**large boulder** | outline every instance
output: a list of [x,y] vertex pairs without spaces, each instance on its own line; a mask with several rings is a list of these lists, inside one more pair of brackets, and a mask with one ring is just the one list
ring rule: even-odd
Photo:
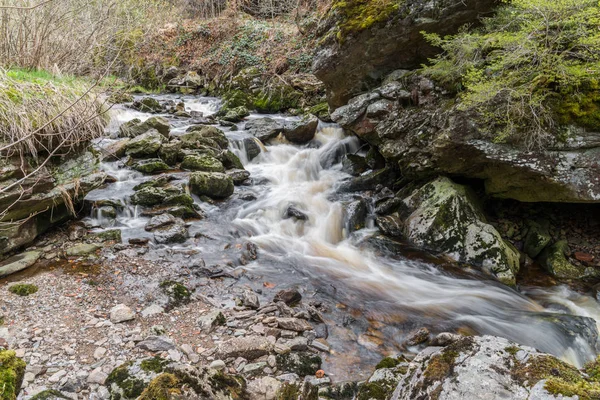
[[315,56],[313,67],[314,74],[326,85],[329,104],[334,108],[343,105],[354,95],[373,87],[386,75],[394,70],[402,68],[408,69],[417,68],[440,51],[432,46],[427,42],[421,32],[435,32],[444,35],[455,33],[462,25],[478,23],[480,17],[488,13],[499,1],[493,0],[436,1],[424,0],[412,0],[400,2],[367,0],[366,2],[336,0],[318,28],[317,35],[321,37]]
[[310,141],[314,138],[317,128],[319,120],[314,115],[310,115],[305,117],[298,121],[289,122],[285,124],[283,131],[285,138],[289,141],[293,143],[302,144],[306,143]]
[[271,118],[266,117],[264,118],[259,118],[248,121],[245,125],[245,129],[251,134],[262,142],[265,143],[272,139],[276,137],[283,132],[283,124]]
[[515,276],[519,269],[520,254],[509,243],[505,241],[493,226],[487,223],[475,197],[467,187],[457,184],[446,178],[439,178],[412,192],[404,201],[407,208],[404,229],[405,236],[417,245],[437,251],[441,251],[457,261],[481,267],[485,272],[491,273],[504,283],[511,285],[515,285]]
[[200,196],[205,195],[216,199],[226,198],[232,195],[234,191],[234,185],[233,178],[223,173],[213,172],[195,172],[190,175],[189,183],[191,192]]
[[599,362],[592,364],[582,371],[548,354],[541,353],[533,348],[519,345],[502,338],[490,336],[458,338],[445,347],[429,347],[417,355],[409,364],[404,375],[400,376],[396,389],[389,398],[396,400],[427,399],[445,399],[449,400],[470,399],[507,399],[520,400],[587,399],[600,398],[600,385],[596,371]]
[[148,131],[132,139],[127,143],[125,153],[133,157],[140,158],[156,155],[164,142],[166,142],[166,138],[153,128]]
[[187,132],[180,137],[182,147],[190,149],[196,149],[201,148],[204,146],[215,147],[223,149],[227,149],[229,142],[223,131],[213,126],[201,125],[196,125],[188,128]]
[[222,163],[216,158],[206,154],[192,154],[185,156],[181,164],[181,168],[187,170],[194,171],[217,172],[224,172],[225,169]]

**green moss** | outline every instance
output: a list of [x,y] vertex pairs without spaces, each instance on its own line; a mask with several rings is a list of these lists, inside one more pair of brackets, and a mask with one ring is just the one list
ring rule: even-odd
[[370,399],[379,400],[385,400],[388,398],[389,392],[385,387],[375,382],[371,383],[367,382],[360,389],[360,391],[357,397],[357,400],[372,400]]
[[26,365],[24,361],[19,358],[17,358],[15,352],[11,350],[2,350],[0,353],[0,388],[3,388],[0,392],[0,400],[14,400],[16,399],[21,387],[25,371]]
[[177,282],[173,281],[166,281],[162,283],[161,282],[160,286],[164,293],[169,296],[170,300],[169,304],[172,306],[177,306],[189,302],[191,297],[192,292],[188,288],[181,284]]
[[292,384],[285,382],[280,388],[276,395],[276,400],[297,400],[301,392],[297,384]]
[[93,236],[101,240],[102,241],[112,241],[120,243],[122,239],[121,238],[121,230],[119,229],[111,229],[113,230],[108,230],[101,232],[94,233]]
[[128,369],[132,364],[132,362],[128,362],[114,369],[109,375],[106,381],[106,385],[110,388],[114,385],[122,391],[123,395],[126,399],[134,399],[140,396],[146,386],[143,380],[134,377],[130,375]]
[[383,359],[377,364],[375,369],[389,368],[393,368],[398,365],[399,361],[396,359],[391,357],[387,357]]
[[327,102],[322,102],[313,106],[309,109],[309,113],[314,115],[318,117],[319,119],[324,120],[329,120],[330,118],[329,106]]
[[401,0],[343,0],[334,2],[331,10],[339,13],[340,19],[337,24],[338,31],[337,34],[337,39],[341,42],[350,34],[366,30],[374,24],[387,21],[399,8]]
[[167,365],[168,361],[163,359],[159,356],[155,356],[155,357],[143,360],[140,364],[141,369],[147,372],[153,372],[158,373],[163,372],[165,365]]
[[319,356],[308,353],[289,353],[287,354],[278,354],[276,357],[277,365],[280,370],[297,374],[300,376],[304,376],[313,375],[320,369],[322,361]]
[[231,375],[224,374],[223,372],[219,371],[210,377],[209,380],[211,386],[214,390],[223,392],[229,395],[234,400],[243,399],[245,396],[246,382],[242,377]]
[[61,392],[56,390],[45,390],[41,392],[32,397],[30,400],[39,400],[58,399],[68,399],[68,397],[63,396]]
[[592,400],[600,398],[600,384],[596,382],[591,383],[582,379],[576,382],[569,382],[560,378],[550,377],[546,382],[544,388],[552,394],[570,397],[578,395],[580,400]]
[[9,287],[8,290],[12,293],[16,294],[20,296],[28,296],[28,295],[36,293],[38,291],[38,287],[36,285],[30,284],[16,284]]
[[154,378],[143,392],[139,398],[139,400],[168,400],[172,399],[172,395],[181,393],[178,387],[180,383],[175,375],[169,373],[165,373]]
[[518,346],[514,346],[513,344],[513,346],[509,346],[504,349],[506,352],[514,356],[520,349]]

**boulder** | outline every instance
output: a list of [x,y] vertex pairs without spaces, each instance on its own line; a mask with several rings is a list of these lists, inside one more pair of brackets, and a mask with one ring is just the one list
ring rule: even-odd
[[193,206],[194,202],[190,195],[184,192],[182,188],[172,186],[158,187],[146,186],[135,192],[131,197],[132,204],[140,205],[149,207],[156,206],[160,206],[164,207],[169,206]]
[[540,255],[541,262],[545,269],[552,275],[558,278],[565,279],[572,279],[595,278],[600,277],[600,269],[579,264],[575,265],[568,260],[567,257],[570,253],[569,247],[567,242],[563,240],[557,242],[552,245],[545,248]]
[[344,206],[344,225],[346,230],[346,234],[350,234],[365,227],[368,213],[368,208],[366,200],[361,198],[352,202]]
[[150,97],[144,97],[143,99],[137,100],[133,102],[132,107],[133,108],[142,112],[158,113],[162,111],[163,108],[157,99]]
[[540,220],[538,221],[529,221],[527,234],[525,238],[523,251],[533,259],[535,259],[552,240],[549,230],[549,220]]
[[16,255],[5,260],[0,263],[0,278],[4,277],[11,274],[18,272],[27,268],[31,266],[36,263],[43,253],[39,251],[29,251]]
[[129,141],[126,146],[125,154],[133,157],[140,158],[156,155],[163,144],[166,140],[164,136],[154,129],[152,129],[134,138]]
[[202,146],[216,147],[223,149],[227,149],[229,145],[228,140],[223,131],[213,126],[201,125],[197,125],[189,128],[180,138],[183,148],[195,149],[202,148]]
[[230,122],[238,122],[242,121],[245,117],[249,116],[250,114],[248,110],[245,106],[237,106],[239,107],[232,108],[227,110],[224,116],[221,117],[222,120]]
[[233,153],[233,152],[229,150],[225,150],[221,155],[221,158],[222,162],[226,169],[236,169],[243,170],[244,166],[238,156]]
[[182,151],[182,146],[181,142],[177,141],[173,141],[168,143],[164,143],[161,147],[158,154],[160,158],[167,164],[172,166],[176,164],[180,161],[183,160],[184,154]]
[[122,124],[119,129],[119,137],[133,138],[147,132],[151,129],[154,129],[169,139],[170,127],[169,121],[163,117],[151,117],[143,122],[137,118]]
[[445,253],[454,260],[480,267],[484,271],[492,274],[504,284],[515,285],[515,276],[519,269],[520,254],[509,243],[505,242],[494,227],[485,222],[485,218],[474,196],[467,187],[457,184],[446,178],[438,178],[413,192],[404,202],[408,209],[404,225],[404,235],[416,245]]
[[205,195],[216,199],[226,198],[233,194],[234,190],[234,183],[232,178],[226,174],[215,172],[195,172],[190,175],[189,183],[191,192],[200,196]]
[[533,348],[519,345],[502,338],[490,336],[463,337],[444,347],[428,347],[414,358],[405,369],[405,373],[401,376],[393,393],[387,392],[385,396],[394,400],[407,400],[421,398],[457,399],[498,399],[502,398],[518,400],[547,399],[563,399],[588,398],[600,397],[600,385],[590,380],[585,373],[551,355],[538,352]]
[[181,168],[187,170],[194,171],[217,172],[225,172],[225,169],[222,163],[216,158],[206,154],[202,154],[200,155],[186,155],[183,160],[181,164]]
[[226,174],[232,178],[234,185],[240,185],[245,183],[250,177],[250,172],[247,171],[243,169],[234,169],[226,172]]
[[145,230],[153,232],[155,241],[158,243],[181,243],[186,241],[188,237],[188,230],[183,220],[170,214],[163,214],[152,217],[145,227]]
[[271,118],[257,118],[246,122],[244,130],[245,129],[256,138],[260,140],[261,142],[266,143],[270,140],[276,137],[283,132],[283,124]]
[[283,132],[284,135],[287,140],[293,143],[299,144],[303,144],[307,143],[313,139],[315,135],[319,121],[315,116],[311,115],[297,121],[289,122],[284,125]]
[[138,171],[146,174],[150,174],[165,171],[171,168],[164,161],[158,158],[153,158],[149,159],[145,159],[134,162],[131,167],[132,168]]

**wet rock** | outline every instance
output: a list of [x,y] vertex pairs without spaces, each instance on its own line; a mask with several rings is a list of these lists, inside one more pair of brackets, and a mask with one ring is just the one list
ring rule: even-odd
[[129,244],[136,245],[145,245],[151,240],[148,238],[131,238],[128,240]]
[[347,234],[351,233],[364,228],[366,224],[368,209],[366,200],[361,198],[350,203],[345,207],[344,211],[345,227]]
[[[570,384],[560,383],[568,376],[568,381],[577,385],[586,385],[585,378],[577,369],[550,355],[539,352],[532,348],[515,344],[505,339],[490,336],[464,337],[446,347],[430,347],[418,354],[410,363],[391,398],[395,400],[426,398],[432,393],[436,393],[438,398],[457,399],[505,398],[510,399],[558,399],[545,391],[540,395],[538,383],[542,382],[541,388],[549,379],[555,381],[555,387],[564,389]],[[538,393],[535,397],[531,397],[534,391]]]
[[36,263],[43,253],[39,251],[28,251],[30,252],[25,252],[7,259],[1,262],[0,263],[0,277],[4,277],[11,274],[18,272],[27,268],[31,266]]
[[163,161],[169,165],[174,165],[183,160],[184,154],[182,151],[182,146],[181,142],[177,141],[172,141],[174,142],[164,143],[161,147],[158,154]]
[[250,177],[250,172],[247,171],[243,169],[236,169],[232,170],[229,170],[225,173],[232,178],[234,185],[240,185],[245,183]]
[[125,154],[133,157],[140,158],[156,155],[163,144],[166,140],[166,138],[153,128],[145,133],[134,138],[129,141],[126,146]]
[[527,234],[525,238],[523,251],[533,259],[535,259],[550,242],[551,238],[549,231],[549,220],[540,220],[538,221],[529,221]]
[[402,220],[398,214],[394,214],[392,215],[376,217],[375,221],[382,233],[388,236],[399,238],[403,238],[403,232],[404,228]]
[[158,158],[152,158],[150,159],[146,159],[137,161],[133,163],[131,167],[136,170],[143,173],[150,174],[165,171],[169,169],[169,166],[165,162]]
[[166,337],[160,336],[149,336],[142,341],[137,344],[137,347],[141,349],[146,350],[153,352],[160,352],[175,349],[175,345],[172,340]]
[[404,235],[416,245],[439,251],[443,251],[455,260],[481,267],[483,271],[491,273],[504,283],[511,285],[515,285],[515,276],[519,269],[519,254],[509,243],[504,241],[494,227],[486,223],[483,213],[480,209],[474,195],[465,186],[459,185],[446,178],[438,178],[413,192],[404,202],[411,211],[410,215],[406,217],[404,225]]
[[243,106],[240,106],[227,110],[225,115],[221,117],[222,120],[230,122],[238,122],[242,121],[245,117],[249,116],[250,114],[247,108]]
[[206,154],[200,155],[189,155],[185,156],[181,164],[181,168],[187,170],[194,171],[217,172],[224,172],[225,169],[222,163],[217,159],[211,156]]
[[152,129],[154,129],[167,138],[169,137],[170,129],[170,125],[167,119],[163,117],[151,117],[143,122],[139,119],[134,119],[123,124],[119,129],[119,136],[133,138],[147,132]]
[[203,146],[215,147],[214,144],[221,149],[227,149],[229,144],[228,140],[223,131],[213,126],[200,125],[188,128],[187,132],[180,137],[180,139],[183,148],[196,149],[202,149]]
[[119,160],[120,158],[124,157],[126,153],[126,149],[130,139],[122,139],[111,143],[106,146],[101,148],[101,152],[104,160],[111,161]]
[[244,167],[239,157],[229,150],[225,150],[221,155],[222,162],[226,169],[237,169],[244,170]]
[[380,170],[367,173],[342,182],[338,187],[338,191],[342,193],[370,190],[374,189],[377,185],[393,183],[394,174],[392,170],[388,168],[385,168]]
[[369,168],[364,157],[354,154],[346,154],[342,160],[342,171],[354,176],[358,176],[367,171]]
[[[146,210],[141,212],[140,216],[149,216],[151,217],[167,213],[180,218],[191,218],[200,219],[204,218],[204,214],[199,210],[195,209],[192,205],[184,204],[186,205],[179,205],[163,207],[155,207],[150,210]],[[191,196],[189,199],[185,194],[186,203],[191,200]]]
[[248,121],[245,125],[245,129],[251,134],[262,142],[267,143],[271,139],[276,137],[283,132],[283,124],[271,118],[258,118]]
[[153,232],[155,241],[158,243],[181,243],[186,241],[188,237],[188,231],[184,221],[180,218],[175,217],[170,214],[163,214],[151,218],[149,222],[145,225],[145,230]]
[[305,221],[308,220],[308,216],[303,212],[299,210],[299,209],[292,205],[290,205],[286,210],[284,214],[284,219],[293,218],[297,220]]
[[75,257],[85,256],[95,252],[103,246],[97,244],[93,244],[83,243],[68,248],[65,252],[66,256]]
[[135,319],[135,314],[132,309],[124,304],[119,304],[115,306],[110,310],[110,318],[111,322],[115,323],[119,323],[129,321]]
[[297,304],[302,300],[302,296],[298,290],[294,289],[284,289],[277,292],[273,299],[274,302],[284,302],[286,305],[293,306]]
[[581,265],[576,265],[572,263],[567,259],[566,255],[570,254],[568,243],[565,241],[559,241],[545,248],[540,255],[540,259],[542,264],[547,271],[555,277],[565,279],[580,279],[594,277],[600,277],[600,270],[592,267],[588,267]]
[[251,361],[262,356],[267,355],[273,350],[273,344],[269,339],[262,336],[249,336],[245,337],[232,338],[217,346],[217,354],[224,359],[232,357],[234,358],[241,357]]
[[299,332],[307,331],[313,329],[311,324],[305,320],[296,318],[277,318],[277,323],[279,328]]
[[284,125],[283,134],[287,140],[293,143],[302,144],[307,143],[314,138],[319,120],[313,115],[306,117],[299,121],[289,122]]
[[135,192],[131,197],[131,202],[134,204],[150,207],[159,205],[164,207],[169,206],[183,205],[192,207],[194,203],[190,195],[184,193],[183,188],[171,186],[161,187],[155,187],[147,186]]
[[258,296],[254,293],[249,291],[245,291],[242,297],[242,302],[243,306],[253,309],[258,309],[260,306],[260,304]]
[[407,337],[406,344],[409,346],[413,346],[421,344],[426,342],[429,340],[430,334],[429,330],[426,328],[421,328],[408,334],[408,339]]
[[234,193],[234,186],[233,179],[225,174],[215,172],[211,173],[203,172],[195,172],[190,175],[190,190],[195,194],[200,196],[205,195],[210,197],[219,199],[228,197]]
[[142,112],[158,113],[162,111],[162,107],[157,99],[150,97],[144,97],[143,99],[137,100],[133,102],[132,107],[133,108]]

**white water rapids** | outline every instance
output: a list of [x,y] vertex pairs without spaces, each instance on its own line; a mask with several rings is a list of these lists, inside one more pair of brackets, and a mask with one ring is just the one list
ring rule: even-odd
[[[332,125],[321,124],[316,139],[320,146],[297,146],[280,139],[274,141],[256,158],[248,163],[244,147],[238,143],[230,148],[240,157],[256,183],[249,188],[258,199],[247,202],[231,200],[228,205],[214,207],[201,204],[210,218],[232,226],[260,247],[261,253],[258,260],[245,267],[257,273],[285,274],[286,281],[310,279],[324,286],[333,285],[344,290],[346,299],[354,299],[352,306],[372,315],[382,316],[382,322],[412,320],[439,331],[448,328],[467,327],[476,333],[502,336],[556,355],[578,366],[593,358],[597,351],[577,332],[560,326],[550,313],[579,315],[600,321],[600,306],[594,298],[574,292],[565,286],[549,288],[525,288],[522,293],[483,277],[452,273],[432,263],[411,259],[401,254],[393,258],[384,256],[364,244],[365,238],[377,232],[372,226],[350,235],[344,231],[344,202],[351,198],[336,194],[336,184],[349,177],[342,170],[339,161],[329,168],[322,167],[323,159],[341,149],[352,152],[359,149],[358,139],[344,136],[342,129]],[[122,199],[126,198],[134,184],[145,178],[138,173],[116,168],[114,163],[106,166],[119,181],[106,188],[91,194],[91,198],[106,198],[107,194]],[[141,218],[131,208],[118,217],[124,238],[145,235],[142,228],[147,219]],[[291,204],[309,216],[307,222],[281,218]],[[248,134],[241,131],[225,132],[231,140]],[[392,328],[391,336],[400,343],[406,332],[396,334]],[[194,247],[192,240],[180,246]],[[186,126],[178,126],[175,131],[183,131]],[[293,266],[293,271],[280,265]]]

